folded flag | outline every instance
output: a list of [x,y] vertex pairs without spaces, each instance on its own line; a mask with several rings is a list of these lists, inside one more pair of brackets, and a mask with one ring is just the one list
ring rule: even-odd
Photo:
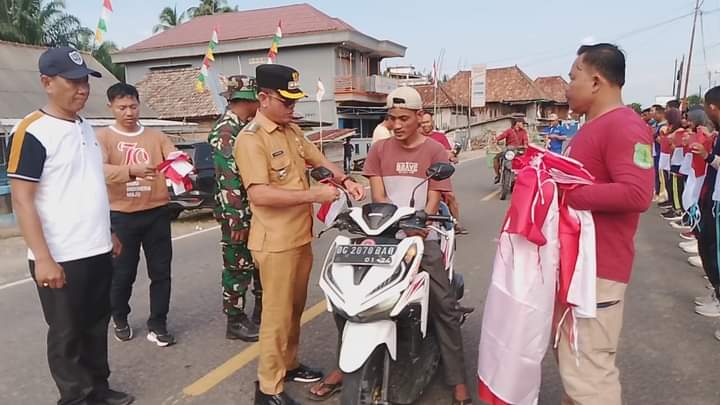
[[166,160],[161,163],[156,169],[165,176],[167,180],[169,180],[173,188],[173,192],[178,195],[186,192],[192,190],[192,183],[189,176],[194,170],[194,166],[190,163],[188,155],[181,151],[176,151],[169,154]]

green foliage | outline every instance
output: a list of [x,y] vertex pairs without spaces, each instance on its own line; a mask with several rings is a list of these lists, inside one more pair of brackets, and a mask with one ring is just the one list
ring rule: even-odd
[[177,6],[171,7],[167,6],[161,12],[159,16],[159,23],[153,27],[153,33],[155,33],[168,30],[183,23],[188,18],[188,13],[184,12],[178,15]]
[[191,18],[202,16],[218,14],[222,13],[233,12],[238,10],[237,6],[233,7],[228,6],[227,0],[200,0],[198,6],[191,7],[184,13]]
[[640,103],[634,102],[633,103],[626,105],[629,107],[633,109],[636,113],[640,114],[642,110],[642,106]]
[[696,94],[695,95],[691,95],[687,97],[687,102],[690,107],[698,105],[703,105],[703,100],[701,96]]
[[36,45],[51,46],[79,46],[84,35],[92,35],[92,31],[82,25],[77,17],[66,12],[64,0],[0,0],[0,40]]

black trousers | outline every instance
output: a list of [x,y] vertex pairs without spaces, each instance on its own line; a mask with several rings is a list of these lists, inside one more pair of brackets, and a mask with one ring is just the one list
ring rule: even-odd
[[699,229],[695,232],[698,243],[698,253],[701,258],[703,269],[715,291],[718,297],[720,297],[720,274],[718,268],[717,236],[716,219],[713,213],[714,202],[711,198],[711,193],[707,192],[700,200],[699,203],[701,217]]
[[442,252],[438,241],[425,241],[424,252],[421,262],[421,269],[427,272],[430,278],[429,316],[438,338],[441,359],[446,382],[450,386],[465,384],[465,373],[463,344],[460,326],[461,314],[458,308],[458,303],[445,270]]
[[[107,332],[110,315],[110,290],[113,270],[111,254],[107,254],[61,263],[66,277],[66,287],[59,289],[37,288],[44,316],[49,327],[47,335],[47,354],[50,371],[60,393],[59,405],[72,405],[82,403],[93,390],[107,389],[110,372],[108,363]],[[35,278],[35,262],[29,261],[30,273]]]
[[168,313],[171,293],[171,273],[172,245],[169,212],[167,206],[149,210],[131,213],[111,212],[111,221],[113,229],[123,246],[122,253],[114,261],[114,270],[111,293],[112,315],[114,319],[126,321],[131,309],[129,303],[132,292],[133,285],[136,279],[141,245],[144,252],[150,284],[150,315],[146,325],[152,330],[165,327]]

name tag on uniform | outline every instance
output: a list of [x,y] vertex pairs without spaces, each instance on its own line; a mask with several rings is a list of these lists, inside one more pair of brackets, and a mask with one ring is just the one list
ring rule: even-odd
[[282,156],[284,154],[284,150],[279,150],[272,153],[272,157],[275,158]]

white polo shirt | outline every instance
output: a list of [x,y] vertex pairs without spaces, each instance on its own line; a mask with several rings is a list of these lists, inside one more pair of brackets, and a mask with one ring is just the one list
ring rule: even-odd
[[[110,226],[108,197],[104,178],[102,152],[93,129],[87,121],[80,118],[74,121],[57,118],[39,110],[26,117],[13,128],[10,140],[10,151],[7,170],[9,178],[38,183],[35,202],[46,241],[53,259],[59,263],[86,258],[109,252],[112,248]],[[34,260],[33,252],[28,250],[29,259]]]

